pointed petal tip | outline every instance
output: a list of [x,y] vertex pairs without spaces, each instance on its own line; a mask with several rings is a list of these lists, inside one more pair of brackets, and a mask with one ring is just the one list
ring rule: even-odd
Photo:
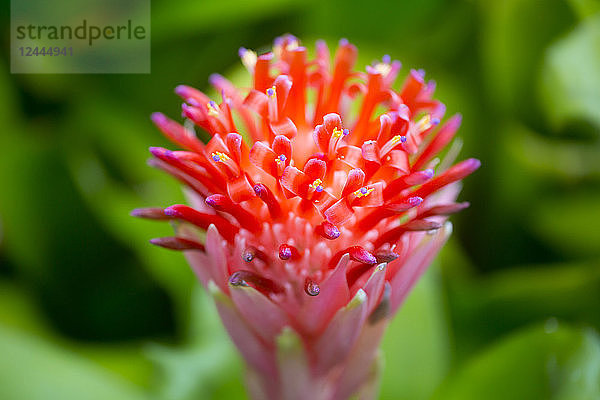
[[141,208],[137,208],[130,211],[129,215],[133,217],[143,217],[144,215],[144,210],[146,209]]
[[453,231],[453,225],[450,221],[446,221],[443,226],[442,228],[442,232],[447,236],[451,235]]
[[187,96],[189,93],[189,88],[187,85],[179,84],[181,85],[177,85],[174,90],[175,94],[176,94],[181,97],[187,97]]
[[151,207],[153,208],[139,208],[135,209],[130,212],[130,216],[134,217],[150,219],[168,219],[168,216],[166,216],[162,208]]
[[212,73],[209,77],[208,80],[211,85],[213,85],[222,81],[225,78],[220,74],[216,73]]
[[205,249],[204,245],[193,240],[188,239],[181,237],[160,237],[148,240],[152,244],[164,248],[172,250],[199,250],[204,251]]
[[157,125],[159,125],[164,124],[167,120],[167,118],[163,113],[159,112],[153,112],[150,117],[153,122]]
[[172,151],[164,148],[162,147],[158,147],[152,146],[154,147],[149,147],[149,152],[154,156],[158,158],[168,156],[172,155]]
[[347,309],[351,309],[356,307],[362,304],[366,303],[366,302],[368,298],[367,294],[361,287],[356,293],[355,295],[347,305]]
[[466,165],[467,168],[473,172],[481,167],[481,161],[478,159],[474,158],[470,158],[465,161]]

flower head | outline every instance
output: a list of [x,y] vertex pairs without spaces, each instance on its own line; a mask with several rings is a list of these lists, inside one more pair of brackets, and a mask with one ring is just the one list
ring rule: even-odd
[[[183,251],[201,282],[213,291],[223,322],[251,369],[250,388],[256,398],[293,398],[299,385],[291,380],[302,380],[303,398],[343,400],[367,382],[383,328],[451,232],[445,217],[469,205],[454,202],[458,191],[456,183],[479,167],[479,161],[471,158],[448,168],[449,160],[440,163],[436,156],[451,142],[461,122],[459,115],[442,122],[446,106],[433,98],[434,83],[425,81],[423,71],[411,70],[399,92],[392,88],[401,66],[387,56],[360,72],[354,70],[358,50],[345,40],[340,41],[332,63],[326,43],[317,42],[315,60],[308,60],[307,51],[294,36],[288,35],[276,39],[272,52],[260,55],[242,48],[239,55],[254,80],[251,89],[239,89],[221,75],[213,75],[209,80],[221,95],[220,103],[190,86],[177,86],[176,93],[183,98],[182,114],[189,123],[182,125],[157,112],[151,117],[160,130],[183,151],[151,148],[152,164],[170,173],[187,186],[191,205],[176,205],[163,209],[139,209],[134,215],[178,221],[175,237],[152,239],[154,244]],[[200,127],[213,136],[205,146],[196,136],[192,126]]]

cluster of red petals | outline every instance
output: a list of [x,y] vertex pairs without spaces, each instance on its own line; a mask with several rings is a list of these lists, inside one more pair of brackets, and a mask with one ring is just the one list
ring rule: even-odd
[[[469,205],[455,202],[456,191],[450,188],[479,167],[479,160],[469,159],[449,167],[435,157],[451,142],[461,122],[460,115],[452,116],[444,122],[445,106],[433,97],[435,83],[425,81],[423,71],[411,70],[399,90],[392,88],[401,64],[386,57],[367,67],[365,72],[354,71],[358,52],[353,45],[342,39],[332,60],[326,43],[317,41],[315,59],[309,59],[307,51],[292,35],[278,38],[272,52],[260,55],[243,48],[239,52],[254,81],[249,89],[239,89],[221,75],[212,75],[209,80],[220,95],[219,102],[189,86],[177,86],[176,93],[183,98],[183,125],[157,112],[151,118],[161,131],[183,151],[151,147],[152,164],[172,174],[188,187],[192,206],[176,205],[163,209],[136,209],[137,216],[179,221],[176,237],[153,239],[153,243],[173,249],[185,250],[200,279],[207,285],[211,280],[226,294],[232,285],[250,285],[264,294],[287,314],[286,323],[308,337],[323,331],[333,314],[366,285],[378,263],[389,263],[370,304],[372,313],[383,297],[385,282],[392,283],[423,238],[442,228],[446,216]],[[303,317],[306,303],[323,297],[319,311]],[[209,133],[212,137],[206,145],[196,137],[195,126]]]

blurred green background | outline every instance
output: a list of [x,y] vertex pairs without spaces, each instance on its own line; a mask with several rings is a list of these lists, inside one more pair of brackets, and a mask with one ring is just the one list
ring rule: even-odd
[[180,1],[152,0],[152,73],[148,75],[9,75],[9,7],[1,13],[3,37],[0,64],[0,294],[0,399],[244,399],[243,367],[218,322],[214,310],[180,254],[149,246],[147,239],[170,233],[170,226],[129,218],[128,211],[139,206],[164,206],[184,200],[178,184],[145,164],[149,145],[168,145],[149,121],[149,113],[159,110],[177,118],[180,104],[172,89],[183,82],[205,90],[209,73],[240,74],[239,46],[265,50],[279,34],[291,32],[311,49],[318,37],[333,45],[344,36],[359,47],[362,66],[386,54],[402,61],[404,74],[411,68],[424,68],[438,83],[437,97],[447,104],[449,113],[461,112],[464,117],[460,135],[464,142],[461,158],[473,156],[483,160],[483,168],[466,180],[461,198],[473,206],[454,218],[455,234],[392,324],[383,343],[386,361],[381,399],[600,399],[600,220],[600,0],[535,0],[305,1],[278,0]]

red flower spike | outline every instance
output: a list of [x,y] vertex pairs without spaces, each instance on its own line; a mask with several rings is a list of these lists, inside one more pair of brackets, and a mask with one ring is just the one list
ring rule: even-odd
[[[132,215],[149,219],[178,221],[177,236],[153,239],[151,243],[170,249],[183,251],[202,283],[210,289],[225,326],[253,372],[249,375],[253,397],[267,400],[309,398],[323,400],[344,399],[368,385],[382,329],[452,231],[446,217],[467,207],[469,203],[455,203],[456,183],[480,167],[479,161],[471,158],[449,168],[433,171],[434,160],[453,139],[460,124],[460,115],[443,122],[445,106],[433,97],[435,86],[421,70],[410,70],[399,93],[392,88],[401,66],[387,55],[366,68],[365,72],[354,71],[358,50],[346,40],[341,40],[332,61],[326,43],[318,41],[315,60],[308,59],[308,51],[292,34],[276,39],[272,52],[260,55],[241,47],[240,56],[253,81],[251,89],[240,89],[216,73],[209,80],[222,96],[216,100],[189,86],[177,86],[176,93],[184,100],[182,115],[212,137],[206,145],[197,140],[194,130],[155,112],[151,118],[164,135],[185,151],[152,148],[150,164],[161,168],[187,185],[195,208],[183,205],[133,210]],[[196,229],[207,230],[205,244],[191,234]]]

